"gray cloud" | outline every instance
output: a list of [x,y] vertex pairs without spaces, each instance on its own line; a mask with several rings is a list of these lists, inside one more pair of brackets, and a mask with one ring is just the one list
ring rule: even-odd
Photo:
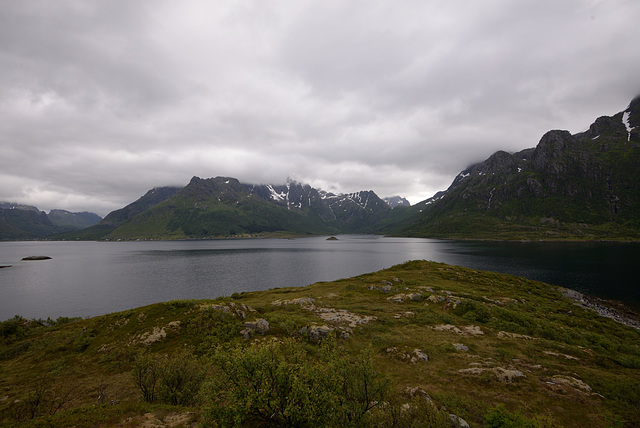
[[640,90],[640,57],[635,53],[640,31],[634,20],[640,13],[640,3],[628,0],[506,1],[393,2],[385,0],[266,2],[73,1],[4,2],[0,7],[0,199],[33,204],[43,209],[91,210],[103,215],[136,199],[153,186],[186,184],[191,176],[231,175],[247,182],[283,182],[288,176],[337,193],[371,189],[382,196],[403,195],[415,203],[447,187],[460,170],[500,149],[514,151],[534,146],[547,129],[585,130],[596,117],[621,111]]

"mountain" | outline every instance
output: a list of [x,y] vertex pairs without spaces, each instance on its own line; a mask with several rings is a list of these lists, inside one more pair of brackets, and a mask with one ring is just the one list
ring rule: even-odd
[[[375,225],[383,219],[391,209],[372,190],[338,195],[315,189],[310,186],[290,181],[283,185],[257,185],[240,183],[238,179],[229,177],[203,178],[193,177],[189,184],[165,200],[131,217],[108,234],[109,239],[162,239],[205,238],[229,236],[251,236],[269,234],[303,235],[311,234],[360,233],[375,231]],[[111,219],[109,214],[102,223]]]
[[57,233],[85,228],[96,223],[102,219],[98,215],[86,212],[78,213],[73,213],[61,210],[51,210],[48,215],[36,207],[7,202],[0,202],[0,239],[10,240],[19,239],[35,239],[42,238]]
[[333,226],[343,232],[358,232],[366,230],[386,216],[389,211],[388,206],[371,190],[345,194],[336,194],[315,189],[309,186],[290,181],[283,185],[278,186],[270,185],[245,185],[252,192],[264,199],[291,210],[320,218],[324,224]]
[[54,225],[71,230],[83,229],[94,225],[103,219],[95,213],[85,212],[77,212],[75,213],[63,210],[54,209],[49,212],[48,217]]
[[31,206],[20,204],[8,202],[4,202],[0,201],[0,209],[18,209],[23,210],[34,211],[39,212],[38,208],[34,206]]
[[106,238],[112,232],[125,222],[148,209],[166,200],[181,189],[178,187],[158,187],[150,190],[144,195],[132,203],[120,209],[111,212],[102,220],[90,227],[73,232],[60,234],[51,236],[52,239],[68,239],[97,240]]
[[15,207],[13,208],[0,208],[0,239],[31,239],[43,237],[52,233],[58,231],[45,212],[39,211],[36,209],[24,209]]
[[166,200],[181,189],[178,187],[157,187],[148,191],[147,193],[137,200],[121,209],[109,213],[100,223],[101,225],[118,226],[144,211]]
[[394,208],[397,206],[411,206],[410,202],[406,199],[402,197],[398,196],[395,196],[391,197],[387,197],[382,199],[392,208]]
[[473,165],[461,172],[446,191],[416,205],[412,218],[395,231],[400,235],[456,238],[506,239],[640,239],[640,97],[636,97],[627,109],[612,116],[604,116],[597,119],[587,131],[572,135],[568,131],[556,130],[547,132],[536,147],[513,153],[498,151],[483,162]]

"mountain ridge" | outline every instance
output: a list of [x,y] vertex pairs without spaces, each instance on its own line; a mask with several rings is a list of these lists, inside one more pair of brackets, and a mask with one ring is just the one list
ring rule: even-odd
[[39,210],[37,207],[10,202],[4,202],[0,201],[0,239],[8,240],[15,239],[38,239],[58,233],[79,230],[94,225],[103,219],[95,213],[85,212],[70,212],[65,210],[53,209],[48,213]]
[[382,219],[391,208],[372,191],[365,191],[339,195],[315,189],[308,185],[290,181],[283,185],[244,184],[234,177],[219,177],[204,179],[194,176],[188,184],[170,197],[130,219],[109,233],[109,238],[122,239],[164,239],[263,236],[267,234],[292,234],[297,235],[369,232],[369,226]]
[[399,235],[451,238],[508,239],[640,239],[640,173],[640,97],[636,97],[627,109],[612,116],[601,116],[585,131],[573,135],[565,130],[551,130],[544,134],[536,147],[513,153],[497,151],[484,161],[472,165],[459,173],[447,190],[415,205],[412,220],[397,229]]

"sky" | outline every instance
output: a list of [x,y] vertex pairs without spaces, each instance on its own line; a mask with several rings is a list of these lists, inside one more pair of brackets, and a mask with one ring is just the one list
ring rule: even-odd
[[339,194],[371,189],[382,197],[401,195],[415,204],[448,187],[460,171],[500,150],[512,152],[535,146],[547,130],[585,131],[597,117],[621,112],[640,91],[640,1],[634,0],[361,0],[149,1],[127,0],[32,0],[0,2],[0,200],[38,206],[42,210],[92,211],[103,216],[132,202],[155,186],[185,186],[192,177],[230,176],[252,184],[283,184],[288,178]]

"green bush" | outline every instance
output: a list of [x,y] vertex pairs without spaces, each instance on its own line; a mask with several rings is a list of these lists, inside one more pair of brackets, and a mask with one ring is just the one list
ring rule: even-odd
[[388,381],[381,378],[373,368],[370,354],[364,354],[354,359],[339,354],[334,337],[323,342],[318,356],[314,357],[306,351],[302,342],[292,339],[244,347],[239,346],[226,350],[219,347],[213,355],[214,361],[220,370],[207,387],[206,394],[209,401],[205,414],[205,424],[224,426],[237,426],[245,424],[269,424],[279,426],[340,426],[364,426],[370,415],[369,411],[381,403],[388,389]]
[[185,322],[186,331],[193,336],[196,348],[196,353],[201,354],[206,354],[218,344],[227,343],[241,338],[240,332],[243,328],[243,324],[242,320],[235,316],[222,310],[208,309],[199,312]]
[[132,371],[132,377],[135,385],[141,392],[144,401],[152,403],[157,400],[157,387],[161,374],[161,370],[160,363],[156,357],[148,353],[143,353],[135,359]]
[[190,405],[195,403],[202,384],[205,378],[206,368],[202,365],[190,354],[183,352],[171,357],[165,358],[162,362],[158,392],[159,401],[166,404],[177,405]]
[[491,314],[489,310],[485,304],[477,302],[470,300],[465,300],[456,306],[453,312],[458,315],[468,320],[477,322],[484,323],[488,322],[491,318]]
[[95,337],[95,335],[93,332],[83,331],[77,339],[73,343],[73,347],[76,352],[82,353],[88,348]]
[[21,316],[17,315],[12,318],[2,322],[0,322],[0,341],[10,343],[14,341],[25,337],[28,330],[28,326],[29,322]]
[[199,363],[194,356],[185,351],[178,354],[170,356],[165,355],[161,356],[145,353],[136,358],[132,372],[133,381],[140,391],[144,401],[152,403],[158,401],[162,403],[174,405],[190,405],[195,403],[202,383],[205,378],[206,368]]
[[410,403],[402,403],[386,404],[379,408],[374,409],[372,416],[372,426],[383,427],[414,428],[450,428],[453,426],[451,418],[446,410],[440,410],[431,403],[427,402],[423,397],[413,397]]
[[497,406],[490,409],[485,416],[485,421],[484,426],[488,428],[554,428],[556,425],[552,419],[548,417],[540,416],[529,418],[518,412],[512,413],[507,410],[503,404]]
[[[66,388],[53,388],[45,378],[40,378],[38,385],[31,390],[24,394],[18,399],[13,401],[4,409],[0,409],[0,417],[5,411],[7,416],[14,421],[22,422],[53,415],[64,408],[69,402],[73,401],[76,397],[74,389],[70,387]],[[13,425],[7,425],[0,423],[3,426],[15,426]]]
[[49,317],[45,320],[41,319],[35,320],[37,323],[47,327],[58,326],[82,320],[82,317],[65,317],[61,316],[54,320]]

